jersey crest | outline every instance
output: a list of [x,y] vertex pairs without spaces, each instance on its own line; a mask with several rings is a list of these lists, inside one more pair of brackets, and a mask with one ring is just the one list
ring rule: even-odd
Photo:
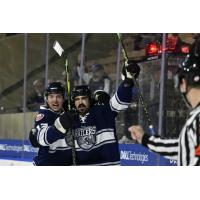
[[89,114],[88,112],[85,116],[80,116],[82,115],[79,116],[81,123],[86,123],[86,120]]
[[89,150],[90,149],[95,145],[96,141],[96,127],[94,126],[86,126],[88,127],[83,127],[76,129],[75,130],[74,135],[75,133],[75,137],[77,141],[77,143],[81,149],[85,150]]

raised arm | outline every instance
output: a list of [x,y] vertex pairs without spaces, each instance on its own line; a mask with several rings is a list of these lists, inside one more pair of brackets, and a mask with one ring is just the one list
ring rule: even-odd
[[134,83],[133,78],[135,78],[136,79],[139,75],[140,71],[140,67],[139,66],[135,61],[129,60],[127,64],[124,64],[122,71],[122,79],[123,81],[118,88],[118,89],[110,101],[110,105],[112,110],[118,112],[127,109],[131,102],[132,98],[132,88],[134,87]]

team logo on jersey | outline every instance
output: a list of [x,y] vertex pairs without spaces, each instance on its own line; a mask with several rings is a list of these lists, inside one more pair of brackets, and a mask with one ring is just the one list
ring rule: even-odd
[[42,119],[43,119],[44,115],[45,114],[37,114],[36,119],[34,120],[39,121]]
[[82,123],[86,123],[86,120],[89,114],[88,112],[85,116],[80,116],[82,115],[79,116],[81,124]]
[[75,137],[80,148],[85,150],[89,150],[90,149],[95,145],[96,141],[96,127],[94,126],[86,126],[88,127],[83,127],[76,129],[75,130],[74,135],[75,133]]

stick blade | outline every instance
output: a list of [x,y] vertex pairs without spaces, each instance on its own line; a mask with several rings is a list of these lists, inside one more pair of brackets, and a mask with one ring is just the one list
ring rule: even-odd
[[64,51],[64,50],[61,46],[58,41],[55,41],[53,45],[53,49],[57,52],[59,56],[62,56],[62,54]]

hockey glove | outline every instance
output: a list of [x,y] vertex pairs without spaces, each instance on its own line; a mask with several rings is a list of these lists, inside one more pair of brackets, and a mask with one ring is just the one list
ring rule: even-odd
[[32,146],[36,148],[39,148],[40,146],[37,140],[37,129],[34,128],[30,130],[29,135],[29,140]]
[[66,112],[63,114],[55,120],[54,124],[55,128],[64,134],[66,134],[69,130],[71,127],[71,121],[72,123],[70,115],[69,116],[68,112]]
[[136,61],[132,60],[128,60],[128,62],[124,64],[123,68],[122,69],[122,80],[127,84],[131,86],[134,86],[133,78],[135,78],[135,79],[139,76],[140,70],[140,68]]
[[70,111],[66,112],[56,119],[55,123],[54,124],[55,128],[64,134],[66,134],[73,126],[75,114],[74,112],[68,112]]
[[108,103],[110,99],[110,95],[106,92],[102,90],[96,90],[94,93],[94,97],[95,103],[102,104]]

